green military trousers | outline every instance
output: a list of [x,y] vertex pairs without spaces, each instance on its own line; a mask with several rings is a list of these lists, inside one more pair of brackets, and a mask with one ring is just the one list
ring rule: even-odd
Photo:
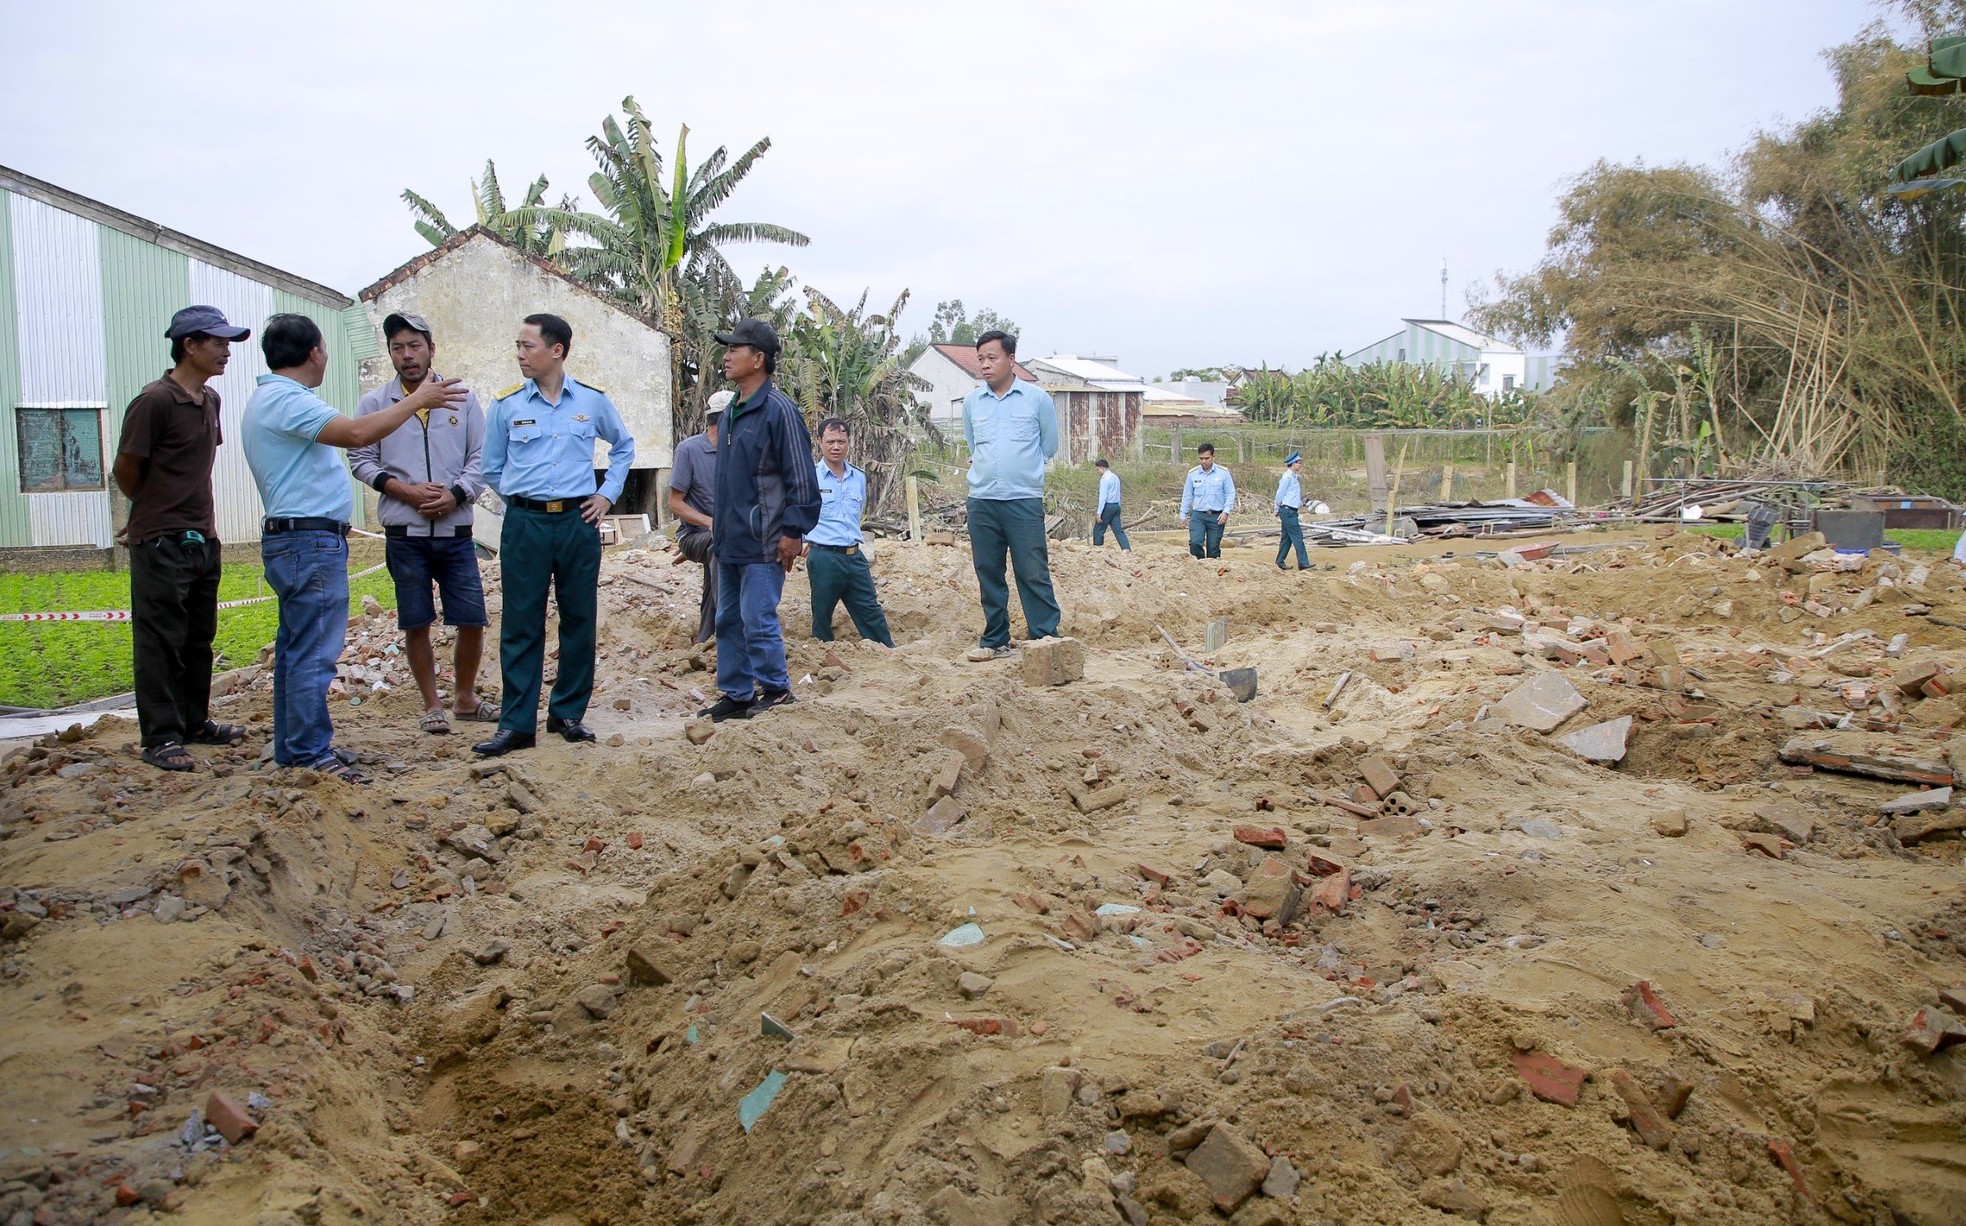
[[503,603],[500,636],[500,659],[503,683],[501,730],[524,734],[535,734],[544,660],[546,605],[550,585],[558,605],[558,668],[549,703],[549,715],[563,721],[583,720],[594,684],[598,583],[601,549],[598,527],[581,519],[578,500],[565,500],[566,510],[554,514],[507,505],[501,533],[501,587]]

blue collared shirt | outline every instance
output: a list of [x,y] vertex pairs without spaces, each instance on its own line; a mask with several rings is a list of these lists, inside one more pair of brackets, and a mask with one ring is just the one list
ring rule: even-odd
[[[565,377],[558,404],[550,403],[530,379],[496,400],[490,412],[483,449],[482,472],[485,482],[502,496],[519,496],[538,500],[583,499],[597,492],[614,504],[618,502],[634,457],[634,442],[615,406],[605,393]],[[593,454],[597,437],[610,443],[606,474],[597,487]]]
[[1120,504],[1121,500],[1120,480],[1116,474],[1108,470],[1100,476],[1098,490],[1098,511],[1103,511],[1106,506]]
[[310,389],[282,374],[259,375],[242,422],[242,447],[269,518],[316,517],[351,523],[354,503],[350,476],[340,448],[315,441],[323,428],[339,413]]
[[1281,476],[1274,501],[1277,506],[1302,509],[1302,495],[1300,479],[1297,473],[1287,470]]
[[1057,415],[1051,396],[1032,382],[1017,380],[1001,398],[985,384],[973,389],[963,402],[964,433],[972,454],[968,482],[970,498],[1004,501],[1042,497],[1045,463],[1059,450]]
[[804,539],[813,544],[847,546],[862,542],[861,520],[867,491],[866,477],[862,471],[848,463],[844,476],[835,476],[827,464],[821,460],[815,467],[821,500],[818,521]]
[[1236,493],[1232,476],[1226,468],[1218,464],[1208,471],[1198,466],[1192,469],[1184,482],[1179,518],[1188,519],[1192,511],[1207,513],[1234,512]]

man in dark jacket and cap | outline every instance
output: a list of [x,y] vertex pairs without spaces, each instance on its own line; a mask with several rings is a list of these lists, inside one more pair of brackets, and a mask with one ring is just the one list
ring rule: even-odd
[[804,535],[816,525],[821,502],[809,433],[797,405],[771,383],[780,346],[775,330],[763,320],[746,320],[714,338],[725,347],[722,370],[738,391],[720,424],[711,547],[717,562],[717,681],[721,699],[699,713],[715,721],[744,719],[793,701],[778,610],[785,576],[801,556]]

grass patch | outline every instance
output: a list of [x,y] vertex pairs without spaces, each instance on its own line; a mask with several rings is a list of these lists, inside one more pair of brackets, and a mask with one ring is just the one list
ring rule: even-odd
[[[130,690],[133,681],[133,630],[127,622],[20,623],[0,622],[0,705],[30,708],[56,708]],[[129,579],[126,570],[0,574],[0,613],[129,608]],[[219,610],[215,668],[220,671],[252,663],[277,633],[277,603]],[[220,581],[220,601],[271,595],[256,560],[227,563]],[[394,587],[386,571],[351,582],[350,615],[359,610],[361,596],[373,595],[387,607],[394,608]],[[381,561],[378,547],[368,561],[357,559],[356,570]]]
[[[1906,529],[1886,529],[1885,536],[1888,541],[1898,544],[1903,551],[1910,553],[1951,555],[1961,535],[1958,530]],[[1736,522],[1693,526],[1689,531],[1718,539],[1739,540],[1745,535],[1745,525]]]

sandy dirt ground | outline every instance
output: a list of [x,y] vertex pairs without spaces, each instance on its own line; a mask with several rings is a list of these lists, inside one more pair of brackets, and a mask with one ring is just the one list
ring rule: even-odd
[[[1036,658],[962,663],[981,625],[965,549],[882,542],[876,570],[899,648],[811,641],[802,570],[784,599],[798,703],[748,722],[694,725],[688,713],[714,696],[711,653],[690,649],[699,571],[659,550],[608,551],[594,745],[558,741],[486,765],[468,752],[482,724],[426,736],[387,614],[353,625],[338,734],[381,778],[366,789],[261,763],[270,710],[264,677],[219,701],[253,736],[178,776],[142,766],[125,721],[12,750],[0,786],[0,1223],[132,1222],[301,1223],[1361,1223],[1966,1222],[1966,1052],[1965,1037],[1966,905],[1957,807],[1894,815],[1880,808],[1950,772],[1966,638],[1966,585],[1948,564],[1817,555],[1742,559],[1714,540],[1636,538],[1575,534],[1539,561],[1315,550],[1313,571],[1278,573],[1261,544],[1203,563],[1156,539],[1130,555],[1059,543],[1053,571],[1085,675],[1060,686],[1027,683]],[[1212,618],[1230,622],[1215,665],[1259,671],[1249,704],[1175,657],[1160,628],[1197,657]],[[1782,760],[1781,750],[1896,762],[1897,783]],[[1544,717],[1510,694],[1534,682]]]

